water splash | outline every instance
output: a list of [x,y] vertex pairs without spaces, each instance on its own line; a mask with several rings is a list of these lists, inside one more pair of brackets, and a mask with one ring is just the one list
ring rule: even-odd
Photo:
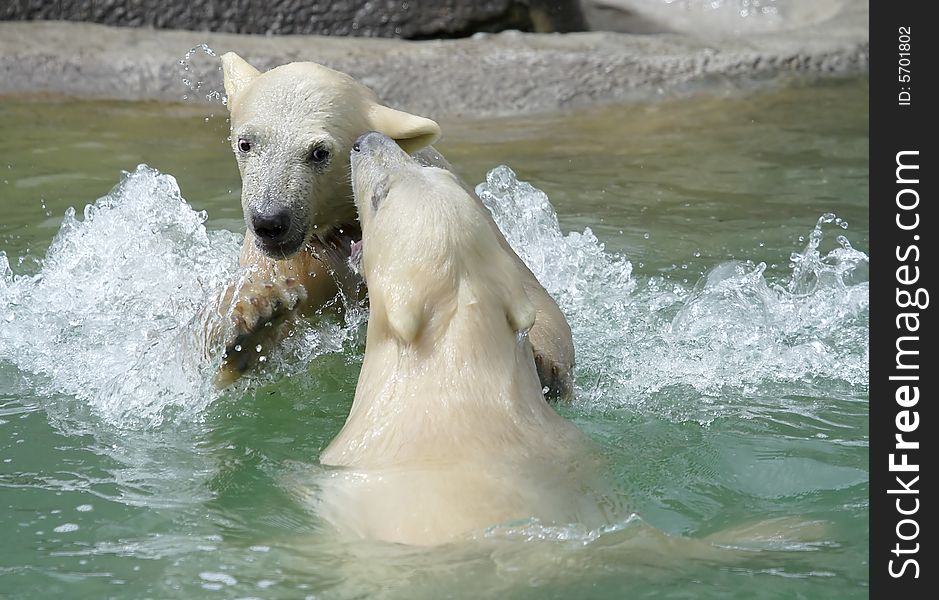
[[[217,53],[204,42],[190,49],[177,63],[181,68],[181,81],[188,91],[182,96],[182,100],[188,100],[191,96],[202,95],[206,77],[206,68],[197,66],[192,57],[203,54],[215,59],[212,63],[216,72],[221,72],[223,67],[219,64]],[[204,97],[208,102],[217,103],[227,106],[228,100],[221,87],[214,87],[204,92]],[[213,81],[214,86],[218,86],[219,82]]]
[[801,253],[793,252],[790,257],[790,266],[793,270],[791,279],[786,287],[791,294],[810,295],[822,287],[846,288],[868,280],[868,260],[866,255],[854,249],[844,235],[837,235],[836,240],[839,247],[822,256],[818,249],[824,237],[823,226],[832,223],[845,230],[849,224],[832,213],[825,213],[818,220],[814,229],[809,235],[808,244]]
[[[85,402],[107,422],[123,426],[157,426],[166,419],[198,419],[221,394],[214,386],[214,376],[221,360],[220,348],[207,347],[207,330],[228,326],[228,317],[212,309],[230,281],[244,282],[248,273],[236,263],[243,237],[232,232],[205,230],[206,212],[194,210],[182,196],[175,178],[141,164],[121,181],[108,195],[85,207],[82,221],[70,207],[36,275],[15,275],[4,252],[0,254],[0,361],[16,365],[22,372],[41,376],[33,382],[39,395],[71,395]],[[302,321],[294,324],[280,348],[265,359],[263,370],[235,386],[235,394],[261,382],[299,372],[320,355],[343,351],[353,341],[366,317],[363,307],[346,298],[337,298],[351,317],[347,324],[324,318],[314,325]]]
[[867,388],[868,256],[852,248],[845,236],[837,236],[838,247],[823,255],[819,250],[826,225],[847,226],[831,213],[820,217],[805,249],[792,255],[792,274],[783,281],[767,281],[763,262],[733,261],[717,265],[691,289],[664,277],[636,278],[626,257],[608,253],[589,229],[564,235],[545,193],[520,180],[505,166],[492,170],[476,190],[515,249],[557,301],[571,322],[577,354],[578,397],[587,408],[633,407],[706,421],[728,412],[727,396],[778,395],[781,386],[796,390],[821,379]]
[[[867,389],[868,257],[839,235],[834,249],[823,253],[826,228],[843,226],[834,215],[823,215],[809,235],[805,248],[791,256],[791,274],[778,280],[767,279],[764,264],[736,260],[716,266],[693,287],[662,277],[635,277],[628,258],[608,252],[591,231],[563,233],[546,194],[517,178],[508,167],[497,167],[476,189],[510,242],[570,318],[578,355],[577,375],[580,401],[587,409],[621,407],[707,421],[730,410],[745,414],[747,401],[729,409],[726,403],[747,395],[776,396],[825,380]],[[201,312],[238,273],[237,256],[242,237],[230,232],[205,230],[205,214],[190,208],[173,178],[141,165],[107,195],[85,208],[83,221],[69,210],[36,275],[15,275],[6,254],[0,253],[0,360],[39,377],[34,383],[37,393],[74,395],[111,423],[155,425],[174,415],[189,419],[200,416],[219,395],[211,383],[215,365],[205,358],[199,332],[204,319],[224,317]],[[264,363],[261,380],[302,372],[313,359],[328,353],[343,353],[353,362],[360,357],[359,334],[367,312],[343,297],[351,322],[297,323],[280,349]]]
[[163,410],[172,404],[198,411],[210,398],[187,328],[190,319],[237,269],[238,236],[227,232],[207,232],[204,226],[205,212],[195,212],[181,196],[175,179],[142,165],[126,176],[108,195],[85,207],[83,221],[77,218],[74,208],[69,208],[37,274],[13,276],[8,266],[0,284],[0,319],[7,324],[0,331],[0,360],[11,362],[24,371],[43,376],[42,392],[72,394],[117,421],[133,418],[158,421]]

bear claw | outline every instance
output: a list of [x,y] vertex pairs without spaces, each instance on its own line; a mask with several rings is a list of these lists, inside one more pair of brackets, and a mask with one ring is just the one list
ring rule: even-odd
[[224,358],[216,380],[219,387],[224,387],[233,382],[245,372],[258,364],[260,357],[267,355],[280,337],[281,326],[306,299],[308,293],[293,277],[271,282],[245,284],[238,292],[238,298],[231,312],[231,332],[224,351]]

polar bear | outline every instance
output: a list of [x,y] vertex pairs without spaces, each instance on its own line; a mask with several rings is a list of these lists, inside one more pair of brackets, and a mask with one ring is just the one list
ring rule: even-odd
[[[231,51],[221,58],[231,120],[231,143],[242,178],[242,204],[247,230],[239,262],[250,269],[247,279],[229,285],[214,310],[231,317],[232,327],[218,327],[210,333],[210,346],[223,346],[227,351],[217,382],[225,386],[255,364],[279,340],[287,320],[317,312],[337,295],[337,281],[344,294],[355,293],[357,278],[349,268],[350,249],[360,235],[349,177],[349,150],[355,137],[371,129],[386,134],[425,164],[450,167],[430,145],[441,132],[434,121],[383,106],[372,91],[349,76],[312,62],[290,63],[262,73]],[[530,334],[542,383],[552,396],[564,397],[571,393],[574,352],[570,327],[557,305],[492,224],[497,243],[510,255],[517,278],[539,315]]]
[[594,459],[581,433],[546,403],[527,335],[540,318],[518,273],[517,258],[501,243],[501,237],[486,208],[448,170],[422,166],[385,135],[373,132],[362,135],[352,146],[352,177],[362,234],[361,269],[369,290],[370,309],[365,354],[350,413],[342,430],[320,456],[321,463],[342,468],[329,471],[318,495],[319,514],[342,531],[363,537],[417,545],[437,544],[521,518],[553,523],[606,523],[605,503],[593,493]]

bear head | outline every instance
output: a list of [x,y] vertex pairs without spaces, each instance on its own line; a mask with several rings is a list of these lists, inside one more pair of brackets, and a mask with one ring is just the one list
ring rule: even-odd
[[368,285],[370,302],[369,336],[377,327],[410,346],[426,341],[431,347],[459,311],[472,307],[480,328],[525,335],[534,323],[535,309],[526,293],[514,258],[500,243],[494,224],[485,207],[468,192],[452,172],[434,167],[423,167],[390,138],[380,132],[369,132],[359,137],[351,146],[352,183],[362,231],[362,273]]
[[409,153],[432,143],[439,136],[439,128],[435,121],[389,108],[379,103],[374,92],[347,75],[312,62],[291,63],[261,73],[236,54],[230,52],[222,56],[224,83],[231,120],[231,143],[242,178],[242,205],[247,226],[260,251],[275,259],[290,258],[315,236],[325,238],[335,229],[354,222],[355,214],[349,178],[349,150],[356,137],[369,130],[379,131],[391,137]]

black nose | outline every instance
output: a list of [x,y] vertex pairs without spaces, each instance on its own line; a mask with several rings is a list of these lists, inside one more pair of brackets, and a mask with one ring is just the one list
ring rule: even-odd
[[272,243],[278,243],[284,240],[289,232],[290,220],[290,214],[286,211],[275,212],[254,213],[252,217],[252,228],[255,234],[267,242]]
[[364,149],[365,150],[373,149],[382,144],[384,140],[389,139],[384,135],[378,132],[373,131],[369,131],[360,135],[354,142],[352,146],[353,152],[360,152]]

